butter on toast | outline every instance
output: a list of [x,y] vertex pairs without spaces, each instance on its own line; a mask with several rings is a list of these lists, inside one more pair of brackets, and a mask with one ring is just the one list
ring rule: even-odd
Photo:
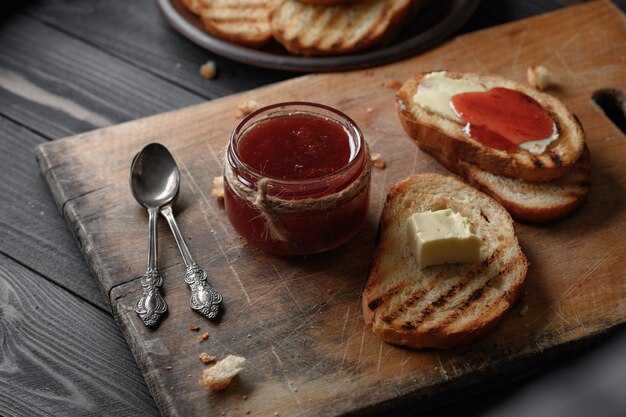
[[270,22],[270,16],[280,0],[182,0],[188,9],[199,16],[206,31],[219,38],[243,45],[254,47],[259,47],[269,42],[272,38]]
[[278,6],[272,16],[271,25],[274,38],[289,51],[295,54],[306,55],[322,55],[350,53],[371,46],[391,37],[401,26],[413,10],[411,0],[368,0],[359,2],[355,4],[326,5],[306,4],[296,0],[285,0]]
[[[527,272],[528,262],[519,245],[510,215],[495,200],[455,178],[434,174],[420,174],[406,179],[391,187],[381,217],[379,228],[380,236],[369,278],[362,295],[362,306],[365,322],[377,335],[387,342],[417,348],[450,348],[468,343],[483,335],[500,321],[521,293]],[[480,254],[481,262],[477,264],[436,265],[421,270],[411,251],[407,236],[408,220],[412,213],[449,208],[468,219],[474,231],[483,242]]]
[[550,181],[537,183],[502,176],[487,172],[469,163],[462,161],[452,161],[445,158],[441,153],[422,144],[418,144],[421,150],[429,154],[450,171],[462,177],[471,185],[486,193],[503,205],[515,220],[528,223],[543,223],[560,219],[570,214],[582,205],[589,192],[591,184],[591,156],[589,150],[586,146],[581,157],[565,175]]
[[465,161],[485,171],[504,176],[521,179],[532,182],[548,181],[566,174],[582,154],[585,138],[582,128],[576,119],[562,103],[554,97],[510,80],[494,75],[448,72],[447,76],[454,79],[466,79],[488,88],[501,87],[519,91],[531,97],[541,104],[555,123],[559,136],[543,153],[536,155],[524,149],[520,149],[514,152],[499,150],[486,146],[466,136],[462,129],[463,123],[443,117],[424,108],[413,100],[420,82],[426,73],[418,75],[405,82],[397,94],[397,111],[404,129],[414,141],[442,154],[445,159]]

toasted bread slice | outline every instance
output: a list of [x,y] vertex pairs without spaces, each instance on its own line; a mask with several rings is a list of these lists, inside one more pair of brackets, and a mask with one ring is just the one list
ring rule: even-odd
[[200,17],[206,31],[219,38],[238,44],[254,47],[261,47],[272,39],[270,23],[270,15],[280,0],[182,0],[188,9]]
[[411,0],[369,0],[360,2],[356,4],[345,4],[329,6],[322,5],[306,4],[296,0],[286,0],[279,5],[272,16],[271,25],[274,38],[289,51],[295,54],[308,55],[321,55],[349,53],[368,47],[384,40],[401,27],[411,10]]
[[334,5],[345,4],[363,2],[368,0],[297,0],[299,1],[306,4],[323,5],[329,6],[330,5]]
[[563,176],[547,182],[535,183],[492,174],[466,162],[448,160],[440,153],[420,143],[419,148],[428,153],[448,169],[464,178],[468,183],[489,195],[503,205],[515,220],[530,223],[543,223],[560,219],[570,214],[582,205],[589,192],[591,184],[591,155],[586,145],[582,155],[569,172]]
[[199,14],[202,7],[203,1],[201,0],[183,0],[182,2],[184,6],[194,14],[197,15]]
[[[511,307],[522,290],[528,266],[528,262],[519,245],[510,215],[495,200],[455,178],[434,174],[420,174],[401,181],[390,188],[380,221],[380,238],[375,254],[370,276],[362,295],[362,307],[365,321],[379,337],[388,342],[416,348],[450,348],[468,343],[483,335],[496,324]],[[407,234],[408,220],[412,213],[449,208],[467,218],[482,242],[480,264],[437,265],[421,269],[409,246]]]
[[549,95],[498,76],[468,73],[464,74],[448,72],[449,77],[455,79],[466,79],[483,85],[488,88],[502,87],[520,91],[538,101],[550,115],[556,126],[559,136],[542,154],[535,155],[526,150],[520,149],[515,152],[497,150],[482,144],[466,136],[462,129],[463,125],[459,122],[446,118],[431,112],[416,103],[414,99],[419,83],[425,74],[418,75],[407,81],[397,93],[397,110],[404,129],[415,141],[439,152],[448,160],[461,160],[472,164],[487,172],[533,182],[548,181],[564,175],[582,155],[585,138],[582,128],[577,120],[559,100]]

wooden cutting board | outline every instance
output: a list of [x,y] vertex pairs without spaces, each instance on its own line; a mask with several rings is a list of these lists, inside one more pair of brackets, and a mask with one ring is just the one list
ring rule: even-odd
[[[44,144],[38,150],[39,163],[51,190],[114,313],[162,413],[169,416],[232,415],[326,416],[383,412],[394,409],[417,410],[454,397],[453,393],[485,388],[529,374],[541,362],[626,322],[626,217],[624,207],[626,183],[626,139],[590,98],[597,89],[626,87],[626,19],[610,2],[595,2],[460,37],[428,53],[400,63],[359,72],[307,76],[192,107]],[[516,225],[522,247],[531,263],[526,294],[491,335],[471,346],[450,351],[415,351],[382,343],[363,323],[359,295],[368,275],[379,214],[389,186],[411,174],[444,170],[412,144],[401,129],[394,110],[394,82],[431,69],[492,72],[524,82],[528,65],[546,64],[559,84],[551,92],[566,102],[584,124],[593,158],[593,187],[585,206],[570,218],[547,226]],[[373,173],[370,216],[357,238],[334,252],[302,259],[269,256],[245,244],[228,223],[222,205],[211,197],[212,178],[221,174],[223,153],[231,130],[236,125],[236,106],[251,98],[264,105],[280,101],[309,100],[331,105],[349,114],[361,127],[373,152],[380,152],[388,167]],[[219,323],[208,322],[190,310],[183,264],[164,221],[159,222],[160,262],[169,314],[157,330],[146,329],[132,309],[140,293],[139,279],[146,265],[147,217],[128,191],[128,170],[133,155],[152,140],[162,142],[173,152],[182,170],[182,195],[176,210],[181,229],[200,265],[208,271],[210,281],[224,294],[225,310]],[[196,385],[204,367],[197,355],[203,351],[219,356],[238,354],[248,358],[246,370],[228,390],[215,394]],[[200,344],[186,324],[195,322],[211,336]]]

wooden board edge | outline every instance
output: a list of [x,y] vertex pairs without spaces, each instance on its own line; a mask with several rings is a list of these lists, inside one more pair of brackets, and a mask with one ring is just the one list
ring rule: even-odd
[[131,329],[124,320],[124,314],[120,313],[121,303],[116,300],[116,302],[111,301],[111,309],[113,317],[117,324],[130,349],[133,357],[139,368],[143,378],[161,414],[167,416],[178,415],[177,410],[172,405],[175,400],[175,392],[167,389],[163,385],[159,383],[159,369],[149,355],[144,355],[145,349],[142,349],[140,345],[134,337]]
[[[287,85],[294,84],[294,87],[303,82],[311,78],[323,77],[333,73],[326,73],[324,74],[309,74],[269,84],[249,90],[244,91],[172,110],[167,111],[105,127],[98,128],[58,139],[42,144],[37,147],[38,159],[41,158],[45,163],[44,165],[40,164],[43,173],[56,168],[48,160],[48,156],[58,152],[63,148],[70,148],[80,141],[83,145],[92,141],[97,141],[101,140],[103,135],[109,131],[126,128],[128,125],[142,123],[149,124],[153,121],[168,116],[174,116],[177,114],[186,112],[192,109],[200,109],[204,107],[212,107],[217,105],[222,102],[233,102],[238,104],[232,107],[233,113],[233,129],[237,123],[238,119],[234,117],[237,110],[237,105],[275,88],[280,85]],[[264,104],[270,104],[269,101]]]
[[78,222],[73,210],[68,210],[68,200],[55,174],[54,167],[51,161],[49,151],[53,151],[52,142],[46,142],[35,147],[35,155],[38,165],[59,212],[65,221],[70,232],[92,274],[92,278],[96,281],[97,286],[105,300],[105,304],[111,311],[111,302],[108,291],[103,286],[100,279],[93,278],[93,276],[97,276],[97,272],[94,266],[98,263],[85,244],[88,239],[88,234],[83,231],[81,227],[78,227]]
[[55,176],[49,154],[54,152],[54,147],[50,146],[55,142],[46,142],[35,146],[35,156],[42,175],[52,196],[57,208],[62,215],[62,206],[65,203],[64,192],[59,182]]
[[[626,18],[626,14],[616,5],[610,0],[595,0],[593,1],[581,2],[573,3],[567,6],[519,20],[515,20],[469,32],[449,38],[446,42],[440,44],[436,47],[425,52],[431,53],[448,42],[461,38],[465,39],[474,37],[487,38],[503,29],[510,29],[516,26],[527,25],[531,25],[535,22],[546,20],[557,20],[560,14],[566,17],[571,14],[584,14],[587,9],[596,10],[603,8],[609,13],[613,13]],[[416,56],[407,59],[407,61],[416,57]],[[393,63],[386,66],[395,65]]]

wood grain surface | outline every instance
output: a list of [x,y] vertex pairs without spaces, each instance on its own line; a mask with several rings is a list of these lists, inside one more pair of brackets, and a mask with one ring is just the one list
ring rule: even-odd
[[[136,371],[136,365],[125,347],[125,342],[117,331],[115,323],[108,314],[98,310],[52,284],[42,280],[36,274],[0,255],[0,408],[4,416],[67,415],[102,415],[95,410],[106,407],[108,415],[128,416],[147,415],[159,415],[148,393],[142,389],[141,379]],[[106,349],[94,348],[106,345]]]
[[[114,56],[196,94],[205,98],[215,98],[282,80],[294,75],[285,72],[261,70],[250,74],[250,68],[208,52],[188,41],[171,28],[161,15],[153,0],[78,2],[70,0],[56,0],[35,3],[28,11],[30,16],[61,31],[77,37]],[[215,80],[207,80],[199,76],[199,67],[208,60],[215,60],[219,78]]]
[[[39,162],[54,196],[96,276],[103,293],[109,294],[114,314],[164,415],[244,414],[259,415],[335,415],[378,412],[413,402],[415,410],[428,405],[428,399],[451,388],[485,386],[533,372],[529,365],[546,353],[555,353],[622,324],[626,316],[623,235],[626,231],[624,212],[624,137],[589,98],[596,89],[610,86],[623,88],[626,83],[623,58],[626,54],[624,16],[608,2],[594,3],[460,37],[425,55],[376,70],[305,77],[201,105],[49,143],[39,148]],[[389,185],[413,173],[444,170],[412,145],[400,128],[393,105],[395,91],[385,86],[389,81],[404,80],[415,73],[437,68],[493,72],[524,82],[527,65],[544,64],[552,69],[560,87],[554,91],[578,116],[584,125],[593,157],[594,184],[587,204],[575,216],[545,227],[517,226],[520,242],[531,263],[527,293],[499,327],[484,340],[472,346],[448,352],[412,351],[381,343],[363,324],[359,304],[361,288],[367,277],[378,216]],[[246,245],[231,229],[220,205],[210,197],[211,178],[221,173],[221,156],[229,133],[236,123],[234,113],[238,103],[253,97],[263,104],[302,99],[323,102],[344,111],[359,123],[373,151],[382,153],[388,169],[374,172],[370,218],[358,237],[335,252],[302,259],[272,257]],[[180,225],[200,265],[210,271],[210,280],[225,295],[225,311],[219,324],[207,323],[188,309],[188,291],[182,279],[185,270],[164,224],[160,224],[160,264],[166,279],[164,290],[171,311],[162,325],[155,331],[145,329],[131,309],[138,295],[139,280],[145,261],[146,217],[127,189],[128,166],[133,155],[145,144],[156,139],[171,148],[182,169],[182,198],[176,209]],[[204,368],[196,356],[202,350],[222,357],[230,352],[246,356],[250,362],[238,381],[223,394],[208,393],[195,383]],[[193,320],[212,335],[201,345],[185,325]],[[517,313],[528,305],[526,316]]]
[[[3,197],[0,201],[0,252],[38,272],[61,287],[69,289],[75,295],[96,305],[103,311],[109,311],[109,304],[98,291],[95,282],[90,278],[88,266],[84,262],[64,221],[58,214],[54,203],[41,176],[38,166],[32,155],[32,150],[37,146],[47,141],[34,133],[0,116],[0,137],[4,138],[5,151],[0,152],[0,163],[11,175],[5,176],[0,186]],[[49,262],[50,257],[56,262]]]
[[[30,17],[15,16],[0,27],[0,65],[0,106],[4,115],[50,138],[56,138],[145,116],[201,102],[201,98],[141,70],[69,36],[54,30]],[[133,95],[119,93],[133,90]],[[49,48],[50,43],[56,45],[55,49]],[[38,40],[47,39],[45,43]],[[46,85],[46,89],[40,87]]]

